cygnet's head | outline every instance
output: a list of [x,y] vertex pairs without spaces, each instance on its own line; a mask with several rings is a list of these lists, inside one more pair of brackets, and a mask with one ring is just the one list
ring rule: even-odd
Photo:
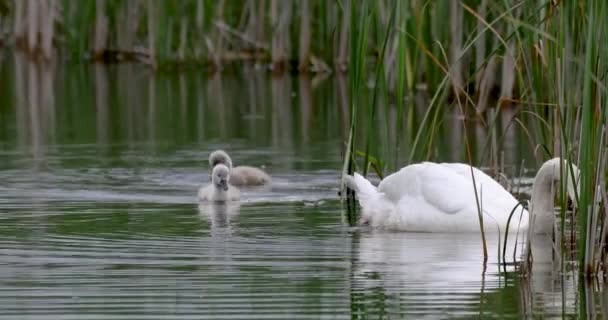
[[218,164],[213,168],[212,175],[212,182],[215,187],[221,190],[226,191],[228,190],[228,182],[230,174],[230,170],[227,166],[222,164]]
[[209,166],[212,170],[216,165],[221,164],[223,164],[229,168],[229,171],[232,167],[232,161],[228,154],[225,151],[221,150],[217,150],[213,152],[212,152],[209,157]]

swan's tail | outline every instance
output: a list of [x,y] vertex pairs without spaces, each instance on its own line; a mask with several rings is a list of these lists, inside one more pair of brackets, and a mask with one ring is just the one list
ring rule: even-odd
[[344,179],[347,186],[352,189],[356,192],[360,202],[363,203],[376,197],[380,194],[379,193],[376,187],[372,185],[369,181],[359,174],[355,172],[353,176],[347,175],[344,176]]

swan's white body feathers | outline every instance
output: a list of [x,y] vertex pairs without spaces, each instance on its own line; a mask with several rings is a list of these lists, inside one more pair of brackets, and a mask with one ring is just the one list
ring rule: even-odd
[[[472,232],[480,230],[477,201],[470,166],[465,164],[425,162],[408,166],[382,180],[377,188],[357,173],[346,181],[356,190],[362,209],[362,222],[377,227],[416,232]],[[504,233],[510,213],[519,202],[497,182],[479,169],[473,168],[477,193],[483,213],[484,227],[487,232],[496,231],[498,227]],[[523,210],[524,215],[520,221],[521,210],[519,208],[511,221],[509,232],[515,232],[522,228],[526,228],[528,222],[527,211]]]

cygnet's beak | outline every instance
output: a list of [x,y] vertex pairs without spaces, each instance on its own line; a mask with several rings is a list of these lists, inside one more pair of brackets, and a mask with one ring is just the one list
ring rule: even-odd
[[228,184],[226,179],[221,179],[220,181],[220,185],[222,189],[222,190],[227,191],[228,189]]

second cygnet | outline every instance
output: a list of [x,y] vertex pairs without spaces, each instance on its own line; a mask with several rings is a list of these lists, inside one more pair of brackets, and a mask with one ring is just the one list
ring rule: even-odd
[[269,184],[271,183],[271,177],[265,172],[259,168],[248,166],[242,166],[232,167],[232,160],[226,152],[222,150],[216,150],[209,155],[209,165],[211,171],[217,164],[222,164],[231,169],[229,183],[235,186],[259,186]]

